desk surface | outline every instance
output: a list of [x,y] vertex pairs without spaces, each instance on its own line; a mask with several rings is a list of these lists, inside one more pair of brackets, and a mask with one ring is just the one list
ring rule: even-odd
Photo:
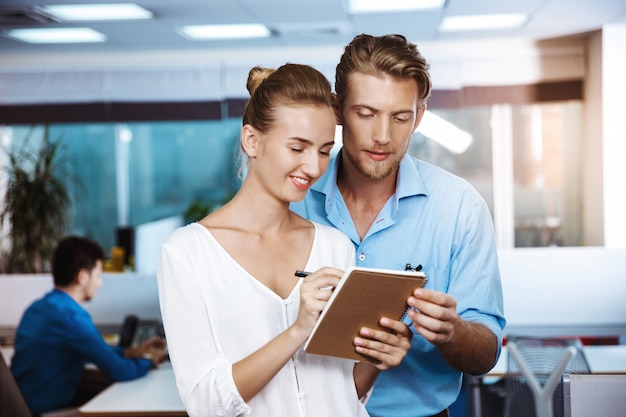
[[[584,353],[591,369],[592,373],[626,373],[626,345],[591,345],[589,346],[584,346]],[[507,367],[507,359],[508,351],[505,345],[496,366],[486,376],[505,376]]]
[[115,383],[81,407],[79,411],[81,416],[90,417],[135,416],[187,416],[177,390],[173,371],[170,363],[166,362],[150,372],[144,377],[132,381]]

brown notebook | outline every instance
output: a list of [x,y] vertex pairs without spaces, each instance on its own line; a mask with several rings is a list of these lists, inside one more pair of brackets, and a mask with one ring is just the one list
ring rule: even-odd
[[408,307],[407,301],[414,289],[422,287],[426,284],[426,275],[421,272],[392,270],[356,267],[350,267],[345,272],[340,282],[334,290],[304,346],[306,353],[333,356],[361,361],[366,360],[372,362],[376,362],[373,358],[357,353],[353,341],[362,327],[387,330],[377,323],[383,316],[398,319],[402,319]]

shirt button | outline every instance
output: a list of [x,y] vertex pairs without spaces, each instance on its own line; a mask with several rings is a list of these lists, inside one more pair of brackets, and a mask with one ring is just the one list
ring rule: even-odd
[[359,260],[362,261],[366,260],[365,259],[365,255],[366,254],[362,253],[359,255]]

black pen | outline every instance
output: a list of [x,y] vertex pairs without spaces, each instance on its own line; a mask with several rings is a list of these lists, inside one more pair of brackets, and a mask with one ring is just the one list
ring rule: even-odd
[[298,277],[303,278],[311,274],[311,272],[301,271],[302,270],[297,270],[294,275]]

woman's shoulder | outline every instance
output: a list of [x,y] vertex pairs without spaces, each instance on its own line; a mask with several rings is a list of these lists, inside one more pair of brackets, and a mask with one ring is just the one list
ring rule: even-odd
[[335,228],[331,226],[311,221],[316,229],[319,236],[323,239],[327,239],[332,242],[351,242],[347,235]]
[[191,244],[198,239],[205,238],[209,231],[203,226],[196,222],[194,222],[180,227],[175,230],[165,239],[164,244],[165,245],[181,246],[182,245]]

